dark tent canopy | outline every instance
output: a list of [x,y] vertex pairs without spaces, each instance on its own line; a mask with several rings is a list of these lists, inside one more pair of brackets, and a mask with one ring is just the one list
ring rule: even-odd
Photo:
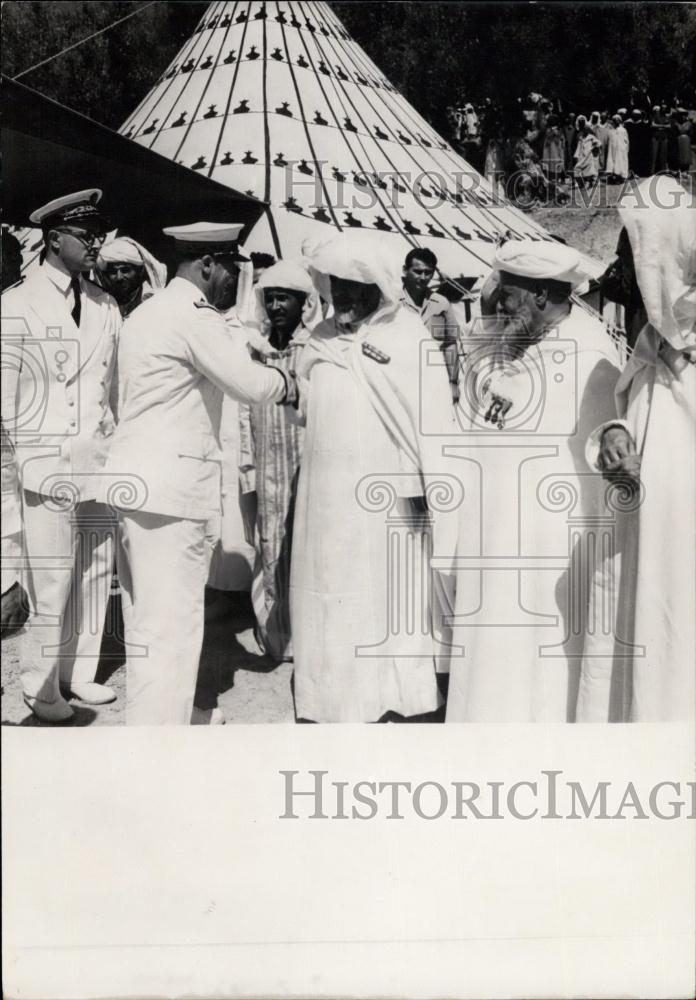
[[245,224],[244,238],[263,212],[265,203],[235,191],[179,165],[19,83],[2,77],[3,222],[26,227],[30,211],[54,198],[83,188],[96,187],[103,189],[102,206],[112,225],[140,240],[162,259],[167,258],[167,242],[160,232],[163,226],[184,224],[197,221],[240,222]]

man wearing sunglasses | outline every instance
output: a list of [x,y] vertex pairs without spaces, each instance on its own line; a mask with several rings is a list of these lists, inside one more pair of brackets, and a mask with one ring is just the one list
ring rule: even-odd
[[25,702],[39,720],[52,723],[68,722],[75,714],[67,699],[74,698],[88,704],[102,704],[115,700],[114,690],[95,681],[112,572],[114,524],[109,507],[96,501],[96,488],[115,424],[111,404],[111,383],[121,319],[115,299],[88,278],[105,238],[106,224],[98,206],[102,192],[93,188],[56,199],[33,212],[28,220],[43,230],[42,266],[3,295],[2,420],[14,448],[22,499],[23,546],[27,581],[33,612],[21,649],[21,676]]

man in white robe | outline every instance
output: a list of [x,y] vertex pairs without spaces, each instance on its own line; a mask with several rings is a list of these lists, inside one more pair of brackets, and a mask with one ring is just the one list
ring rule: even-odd
[[468,499],[461,508],[453,641],[465,654],[451,659],[447,722],[561,722],[574,720],[589,591],[598,540],[596,522],[604,507],[604,484],[587,473],[584,457],[585,441],[599,414],[609,414],[619,370],[618,356],[600,321],[570,300],[571,289],[582,283],[579,253],[561,244],[511,240],[498,249],[486,295],[495,299],[499,321],[486,321],[484,341],[470,351],[462,381],[459,414],[463,441],[456,449]]
[[[318,324],[304,347],[298,374],[303,380],[306,427],[294,523],[290,607],[295,659],[294,688],[297,719],[319,722],[376,722],[389,713],[410,717],[435,711],[440,705],[435,658],[439,648],[433,637],[427,585],[402,595],[389,558],[394,546],[403,545],[403,574],[420,566],[427,576],[431,517],[434,555],[452,554],[457,526],[451,513],[434,511],[434,490],[440,480],[456,494],[456,481],[446,475],[451,464],[442,454],[443,436],[454,432],[452,405],[443,383],[442,356],[419,317],[399,307],[399,275],[381,244],[353,235],[340,237],[318,248],[311,264],[319,296],[333,304],[334,315]],[[424,495],[431,513],[424,511]]]
[[637,503],[628,504],[620,524],[621,531],[616,556],[605,561],[597,575],[598,603],[609,587],[617,591],[615,641],[630,645],[620,662],[613,659],[614,642],[584,660],[578,711],[579,721],[659,721],[694,720],[696,689],[696,204],[676,180],[663,176],[646,179],[619,211],[631,243],[636,274],[648,318],[616,388],[616,418],[599,427],[589,439],[588,461],[611,479],[621,476],[636,480]]

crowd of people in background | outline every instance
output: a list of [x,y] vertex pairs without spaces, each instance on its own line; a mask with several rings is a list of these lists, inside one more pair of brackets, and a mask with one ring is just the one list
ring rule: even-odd
[[612,113],[608,108],[583,114],[564,109],[561,101],[533,93],[525,100],[519,100],[512,111],[488,100],[477,106],[467,103],[448,109],[452,138],[465,157],[495,185],[509,183],[505,193],[523,207],[535,202],[566,202],[572,185],[592,186],[598,183],[621,184],[627,181],[665,172],[683,181],[693,168],[696,139],[696,112],[689,111],[677,101],[638,107],[620,106]]

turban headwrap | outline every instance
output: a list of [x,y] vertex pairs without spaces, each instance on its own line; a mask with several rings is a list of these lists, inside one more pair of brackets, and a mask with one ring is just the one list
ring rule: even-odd
[[321,297],[330,302],[331,296],[329,275],[346,280],[377,285],[382,295],[378,318],[385,318],[397,311],[401,290],[400,271],[389,249],[382,240],[347,233],[319,246],[309,262],[313,279]]
[[290,260],[282,260],[264,270],[256,286],[256,292],[259,304],[264,316],[266,316],[264,301],[264,289],[272,288],[285,289],[289,291],[303,294],[305,298],[302,311],[302,324],[311,331],[323,317],[319,297],[311,277],[305,265],[298,261]]
[[148,281],[154,291],[165,287],[167,275],[167,269],[165,265],[154,258],[141,244],[129,237],[117,237],[102,247],[97,262],[97,267],[102,270],[110,263],[126,263],[144,267]]
[[499,247],[494,256],[493,267],[501,271],[533,280],[550,280],[570,284],[574,290],[587,281],[588,275],[581,266],[581,256],[579,252],[564,244],[553,242],[540,242],[528,240],[511,240]]

